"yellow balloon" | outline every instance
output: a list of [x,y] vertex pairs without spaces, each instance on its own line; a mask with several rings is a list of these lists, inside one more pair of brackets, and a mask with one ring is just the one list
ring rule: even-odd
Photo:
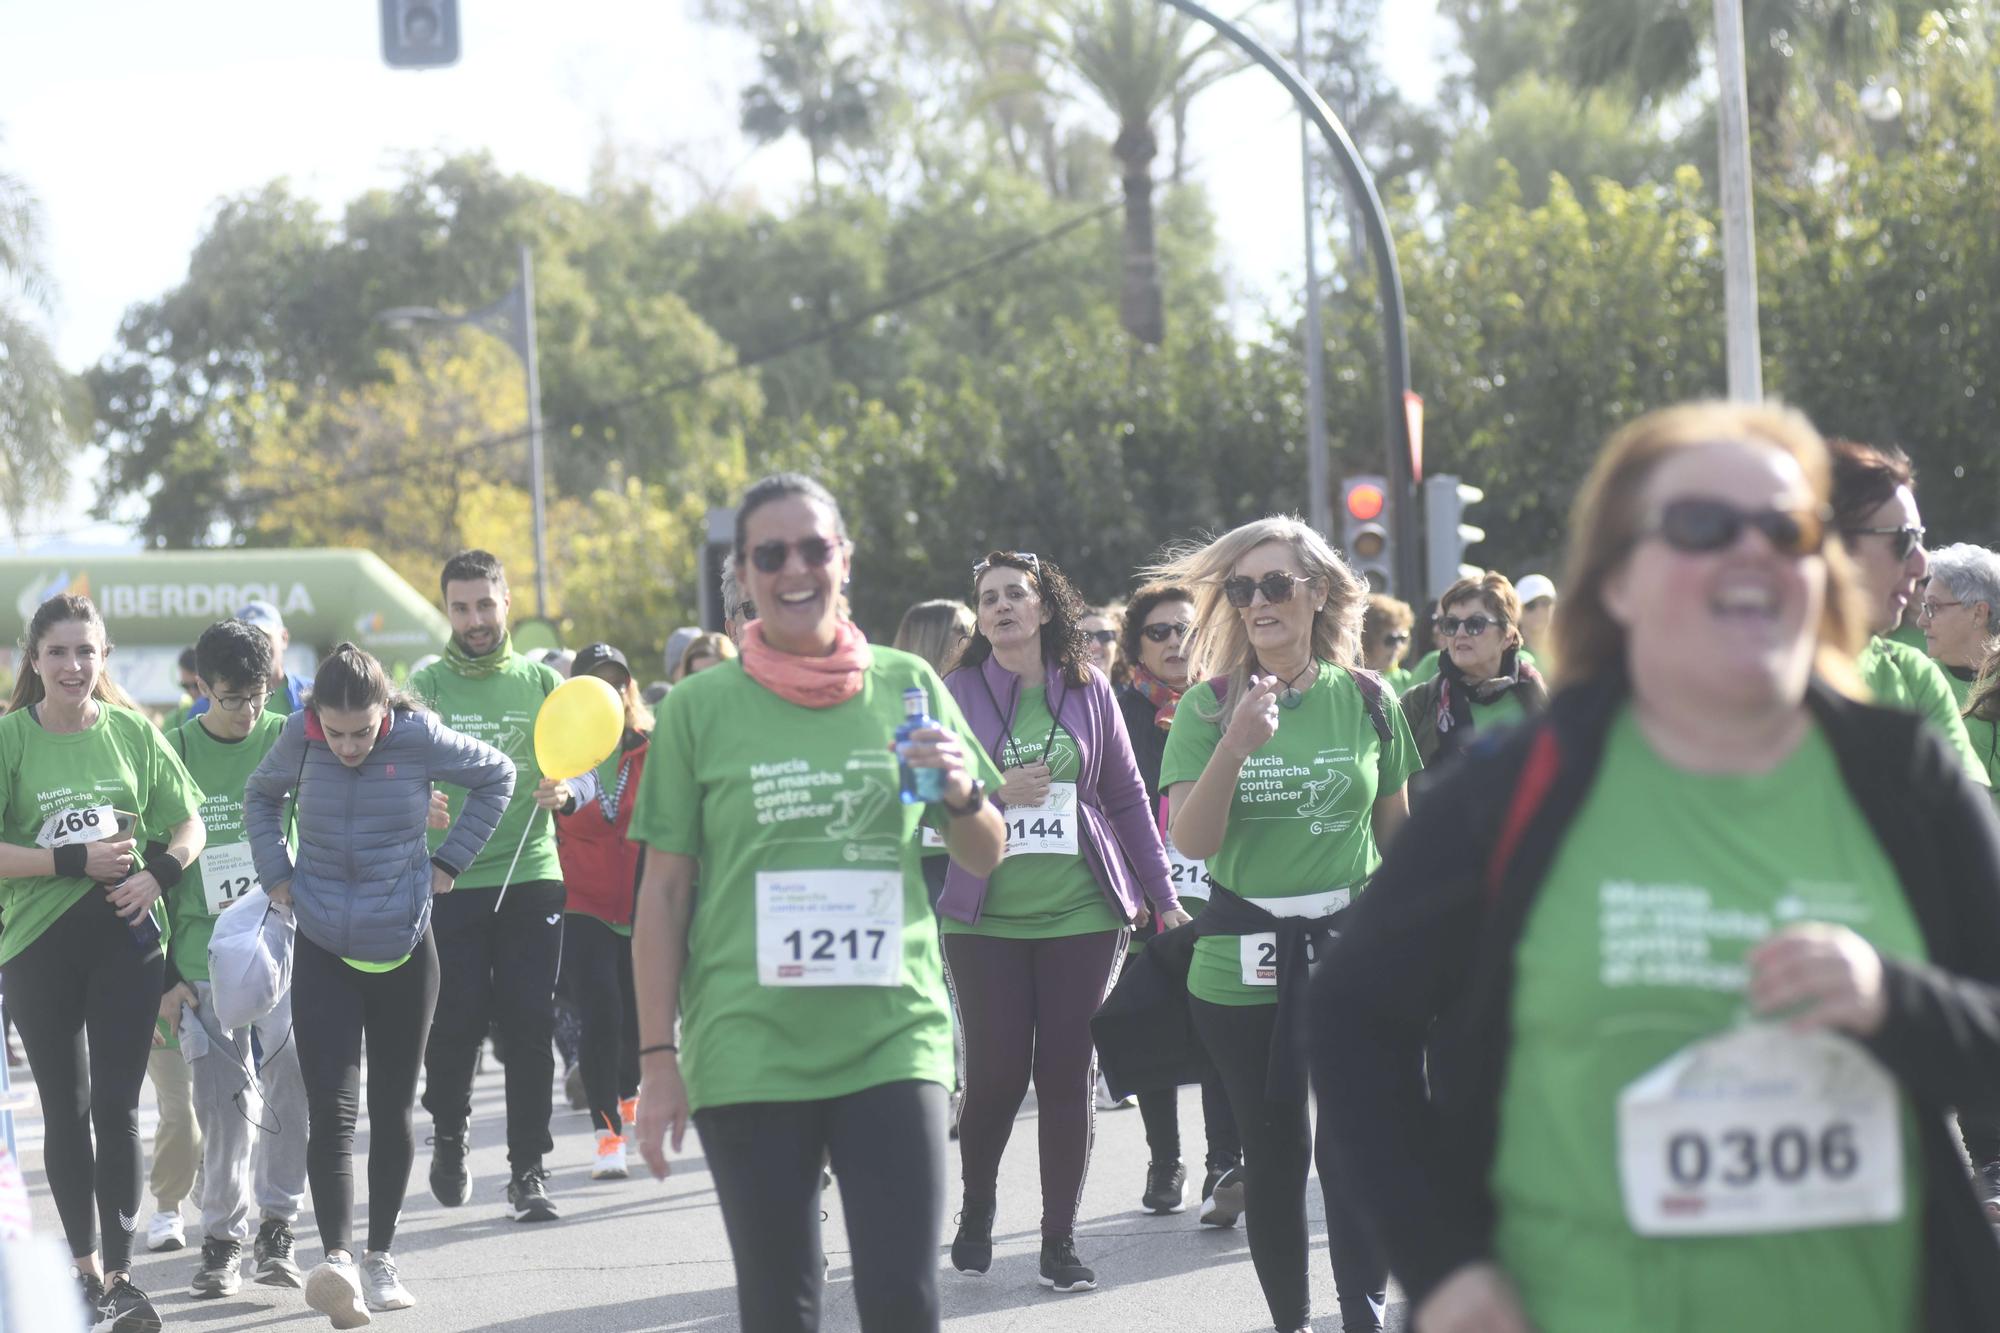
[[609,683],[593,675],[568,679],[547,697],[536,718],[534,738],[536,761],[544,777],[560,781],[576,778],[595,769],[616,751],[625,730],[622,699]]

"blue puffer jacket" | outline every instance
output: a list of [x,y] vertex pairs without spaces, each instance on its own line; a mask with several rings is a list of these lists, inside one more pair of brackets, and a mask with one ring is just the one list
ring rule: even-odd
[[[366,962],[390,962],[412,953],[427,927],[431,908],[432,866],[425,839],[432,782],[464,786],[469,794],[455,826],[435,855],[446,866],[468,866],[490,838],[512,794],[516,768],[503,752],[483,742],[449,729],[428,711],[397,708],[388,715],[373,750],[361,764],[350,769],[330,750],[313,709],[292,713],[278,740],[246,785],[245,822],[260,883],[269,886],[289,881],[298,928],[315,944],[336,955]],[[297,789],[297,865],[282,836],[286,798]]]

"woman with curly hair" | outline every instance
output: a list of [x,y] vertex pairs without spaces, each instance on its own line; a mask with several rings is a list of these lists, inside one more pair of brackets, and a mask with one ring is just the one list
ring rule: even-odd
[[964,1201],[951,1259],[958,1272],[984,1274],[991,1265],[998,1166],[1031,1076],[1036,1087],[1043,1201],[1040,1282],[1060,1292],[1095,1289],[1095,1273],[1079,1261],[1072,1234],[1093,1134],[1095,1051],[1088,1022],[1117,977],[1131,928],[1157,914],[1164,926],[1184,923],[1159,833],[1110,682],[1089,662],[1080,596],[1055,565],[1030,553],[995,551],[973,567],[976,630],[946,684],[978,739],[1001,769],[1007,855],[988,878],[952,862],[938,907],[946,961],[966,1054],[966,1096],[960,1120]]

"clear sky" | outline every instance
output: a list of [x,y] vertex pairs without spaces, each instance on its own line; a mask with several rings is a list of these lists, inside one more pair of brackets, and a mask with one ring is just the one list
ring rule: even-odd
[[[380,61],[377,6],[369,0],[204,0],[188,5],[145,0],[0,0],[0,161],[41,198],[56,294],[49,325],[64,363],[80,370],[110,351],[124,309],[176,286],[215,201],[283,175],[334,211],[368,187],[391,183],[408,155],[488,148],[503,167],[579,191],[600,146],[611,140],[637,164],[669,149],[711,183],[729,182],[782,202],[804,183],[803,147],[790,142],[752,151],[734,128],[738,91],[754,77],[754,49],[741,35],[697,25],[679,0],[461,0],[463,60],[444,72],[389,71]],[[1240,290],[1258,299],[1295,289],[1302,268],[1297,122],[1284,91],[1254,71],[1225,83],[1196,103],[1190,118],[1190,155],[1211,192]],[[1410,96],[1430,96],[1447,46],[1430,0],[1393,0],[1384,6],[1382,58]],[[95,487],[86,471],[70,503],[27,524],[91,541],[117,537],[118,531],[76,532]]]

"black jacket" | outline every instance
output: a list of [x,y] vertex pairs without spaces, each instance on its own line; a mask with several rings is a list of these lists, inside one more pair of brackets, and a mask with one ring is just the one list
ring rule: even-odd
[[[1471,751],[1404,828],[1369,890],[1349,910],[1312,993],[1314,1075],[1322,1113],[1334,1118],[1336,1148],[1414,1305],[1460,1265],[1490,1258],[1496,1208],[1488,1190],[1508,1055],[1517,946],[1546,872],[1593,782],[1607,734],[1627,693],[1615,680],[1565,691],[1540,721]],[[1923,1171],[1924,1330],[1945,1333],[1991,1328],[2000,1305],[2000,1254],[1945,1125],[1948,1109],[2000,1112],[2000,827],[1986,793],[1967,782],[1961,764],[1915,715],[1854,703],[1816,684],[1807,702],[1834,752],[1844,781],[1899,877],[1926,941],[1929,964],[1885,959],[1889,1011],[1883,1030],[1865,1044],[1916,1104]]]
[[1159,802],[1159,776],[1162,768],[1168,732],[1156,724],[1157,709],[1144,695],[1128,684],[1118,690],[1117,702],[1123,716],[1135,759],[1149,798],[1156,810]]

